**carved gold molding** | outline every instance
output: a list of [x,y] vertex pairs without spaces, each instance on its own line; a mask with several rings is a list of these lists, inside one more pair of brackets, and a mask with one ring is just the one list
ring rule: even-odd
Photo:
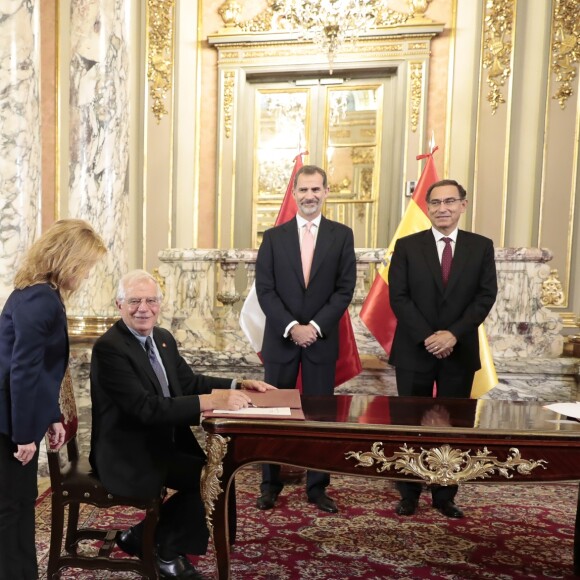
[[577,313],[573,312],[559,312],[559,315],[565,328],[580,328],[580,317]]
[[345,454],[346,459],[356,459],[358,463],[356,467],[370,468],[374,466],[379,474],[392,468],[402,474],[418,476],[429,484],[446,485],[454,485],[476,479],[486,479],[496,472],[509,480],[514,476],[508,472],[514,470],[521,475],[529,475],[531,471],[537,467],[545,468],[546,460],[528,460],[522,459],[519,450],[511,447],[506,461],[500,461],[488,451],[486,447],[472,456],[470,451],[462,451],[458,449],[453,449],[448,445],[417,452],[405,444],[389,458],[385,457],[382,442],[376,442],[372,444],[370,452],[352,451]]
[[236,72],[232,71],[224,71],[224,87],[223,100],[224,122],[224,129],[226,138],[229,138],[231,135],[233,116],[234,92]]
[[489,71],[487,81],[490,88],[487,98],[491,105],[492,113],[494,115],[500,103],[506,103],[501,90],[511,73],[511,58],[513,46],[512,39],[512,34],[514,15],[514,0],[487,0],[486,5],[482,66]]
[[147,64],[147,77],[149,81],[149,90],[152,101],[152,111],[158,122],[168,112],[165,105],[166,94],[172,89],[173,67],[174,14],[175,0],[147,0],[147,24],[148,37]]
[[162,293],[165,294],[166,286],[166,281],[164,277],[160,274],[159,269],[160,268],[154,268],[152,274],[153,276],[157,282],[159,286]]
[[77,342],[98,338],[116,322],[117,317],[99,316],[69,316],[67,318],[69,335],[72,341]]
[[576,75],[577,64],[580,59],[580,14],[577,0],[555,0],[553,12],[552,27],[552,66],[555,77],[560,86],[552,98],[558,100],[561,108],[565,108],[567,99],[573,95],[572,82]]
[[[376,3],[376,8],[375,26],[379,27],[398,26],[408,23],[412,20],[413,24],[422,23],[429,23],[433,21],[424,16],[428,3],[432,0],[409,0],[410,13],[404,13],[389,9],[386,5],[388,2],[379,0],[368,0]],[[281,17],[280,6],[280,0],[267,0],[267,4],[266,8],[252,18],[235,24],[242,32],[269,32],[281,30],[292,30],[292,26],[286,20]],[[223,15],[222,16],[225,26],[229,26]],[[231,4],[233,0],[229,0],[223,4]]]
[[411,131],[416,132],[418,125],[422,96],[423,74],[423,64],[420,62],[414,62],[410,64],[410,111]]
[[239,24],[241,13],[241,4],[235,0],[227,0],[219,7],[218,12],[222,19],[226,28],[236,28]]
[[549,276],[542,282],[541,299],[541,303],[545,306],[560,306],[564,304],[564,296],[563,287],[558,275],[558,269],[552,269]]
[[430,19],[425,18],[425,13],[427,9],[429,4],[433,0],[408,0],[410,8],[410,17],[409,21],[415,23],[423,22]]
[[[273,42],[257,40],[243,42],[244,37],[240,35],[235,41],[224,42],[218,34],[208,37],[210,43],[220,47],[220,61],[223,66],[232,67],[258,63],[263,64],[265,59],[271,60],[292,57],[298,59],[312,57],[312,47],[305,43],[294,41],[285,41],[283,46],[278,42]],[[355,47],[346,46],[343,53],[349,52],[356,53],[360,59],[366,62],[384,61],[385,59],[418,58],[424,56],[429,56],[429,40],[419,43],[409,35],[399,35],[394,38],[377,38],[370,40],[363,39],[358,41]],[[436,34],[430,32],[425,34],[430,38]]]
[[223,459],[227,452],[227,446],[231,439],[220,435],[208,434],[206,444],[207,464],[202,468],[201,483],[201,496],[203,500],[205,509],[207,527],[212,538],[214,529],[212,519],[215,501],[223,491],[221,484],[220,479],[223,474]]

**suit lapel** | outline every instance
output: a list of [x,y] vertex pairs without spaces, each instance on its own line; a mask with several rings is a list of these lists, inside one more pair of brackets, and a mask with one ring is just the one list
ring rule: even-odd
[[158,333],[155,328],[153,331],[153,337],[162,361],[162,363],[166,373],[170,390],[174,396],[180,396],[183,394],[181,390],[175,369],[175,365],[170,362],[167,345],[162,339],[159,332]]
[[309,284],[315,276],[318,270],[324,261],[324,258],[332,245],[334,238],[333,227],[330,221],[322,216],[317,236],[310,276]]
[[[159,381],[152,367],[145,350],[137,338],[130,331],[122,320],[120,320],[119,324],[126,337],[126,342],[134,359],[136,360],[140,367],[144,369],[145,373],[149,378],[158,394],[163,395]],[[166,365],[164,360],[164,365],[167,369]]]
[[445,289],[446,294],[450,292],[451,290],[459,280],[467,262],[469,255],[469,238],[459,229],[456,241],[448,283]]
[[304,286],[304,277],[302,267],[300,245],[297,222],[296,218],[294,218],[280,226],[283,233],[283,242],[288,251],[289,260],[293,269],[295,270],[297,276],[301,281]]
[[440,292],[443,293],[445,289],[444,288],[442,279],[441,266],[437,250],[436,241],[431,229],[426,230],[422,238],[422,247],[425,259]]

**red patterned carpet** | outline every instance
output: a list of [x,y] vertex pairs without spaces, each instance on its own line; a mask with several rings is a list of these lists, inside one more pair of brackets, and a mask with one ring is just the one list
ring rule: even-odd
[[[449,520],[430,507],[427,494],[423,495],[418,512],[412,518],[402,518],[393,514],[398,495],[390,482],[377,479],[333,476],[330,494],[338,503],[340,511],[338,515],[324,514],[306,502],[303,485],[293,484],[286,487],[274,511],[262,512],[254,507],[260,474],[254,467],[243,470],[237,477],[238,509],[238,541],[232,552],[232,576],[234,580],[321,580],[354,579],[370,580],[411,579],[455,580],[464,579],[501,580],[540,579],[572,579],[573,533],[578,484],[524,485],[475,484],[462,486],[457,499],[467,516],[461,520]],[[50,499],[45,494],[37,507],[37,539],[41,578],[45,578],[50,523]],[[136,576],[68,570],[63,574],[62,579],[132,578]],[[97,514],[95,509],[87,508],[80,517],[106,526],[112,517],[111,513]],[[209,578],[214,578],[213,552],[197,560],[197,568]],[[114,516],[125,528],[135,521],[135,514],[129,513]]]

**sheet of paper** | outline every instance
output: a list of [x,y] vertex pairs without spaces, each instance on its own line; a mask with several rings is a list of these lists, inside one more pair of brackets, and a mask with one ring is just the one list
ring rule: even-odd
[[580,419],[580,402],[566,402],[564,403],[555,403],[543,406],[545,408],[551,410],[559,414]]
[[214,410],[213,413],[216,414],[247,415],[258,415],[265,416],[263,415],[280,416],[291,416],[291,411],[289,407],[266,407],[268,408],[261,407],[257,408],[253,407],[249,407],[238,410]]

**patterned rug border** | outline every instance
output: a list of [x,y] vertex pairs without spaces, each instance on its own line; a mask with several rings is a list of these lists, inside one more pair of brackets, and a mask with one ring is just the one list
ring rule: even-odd
[[[574,526],[578,488],[578,483],[522,484],[473,483],[461,487],[457,503],[465,510],[466,518],[459,520],[449,520],[431,507],[429,493],[423,493],[415,517],[403,518],[393,514],[398,497],[391,482],[382,479],[333,475],[329,494],[336,499],[340,510],[338,515],[322,513],[306,502],[303,483],[287,485],[280,496],[276,508],[266,513],[255,508],[255,501],[259,485],[259,472],[254,466],[238,472],[236,479],[238,505],[238,541],[231,551],[232,580],[334,580],[339,577],[357,580],[408,580],[419,579],[442,580],[566,580],[576,578],[572,573]],[[37,515],[37,540],[41,579],[47,578],[45,573],[50,527],[50,488],[39,496]],[[81,511],[81,519],[92,525],[108,527],[114,519],[122,528],[131,526],[139,515],[133,511],[118,515],[107,512],[100,514],[90,506]],[[116,575],[68,570],[62,576],[63,580],[116,580],[137,578],[131,574]],[[215,575],[214,555],[211,547],[208,554],[198,559],[196,566],[209,579]]]

